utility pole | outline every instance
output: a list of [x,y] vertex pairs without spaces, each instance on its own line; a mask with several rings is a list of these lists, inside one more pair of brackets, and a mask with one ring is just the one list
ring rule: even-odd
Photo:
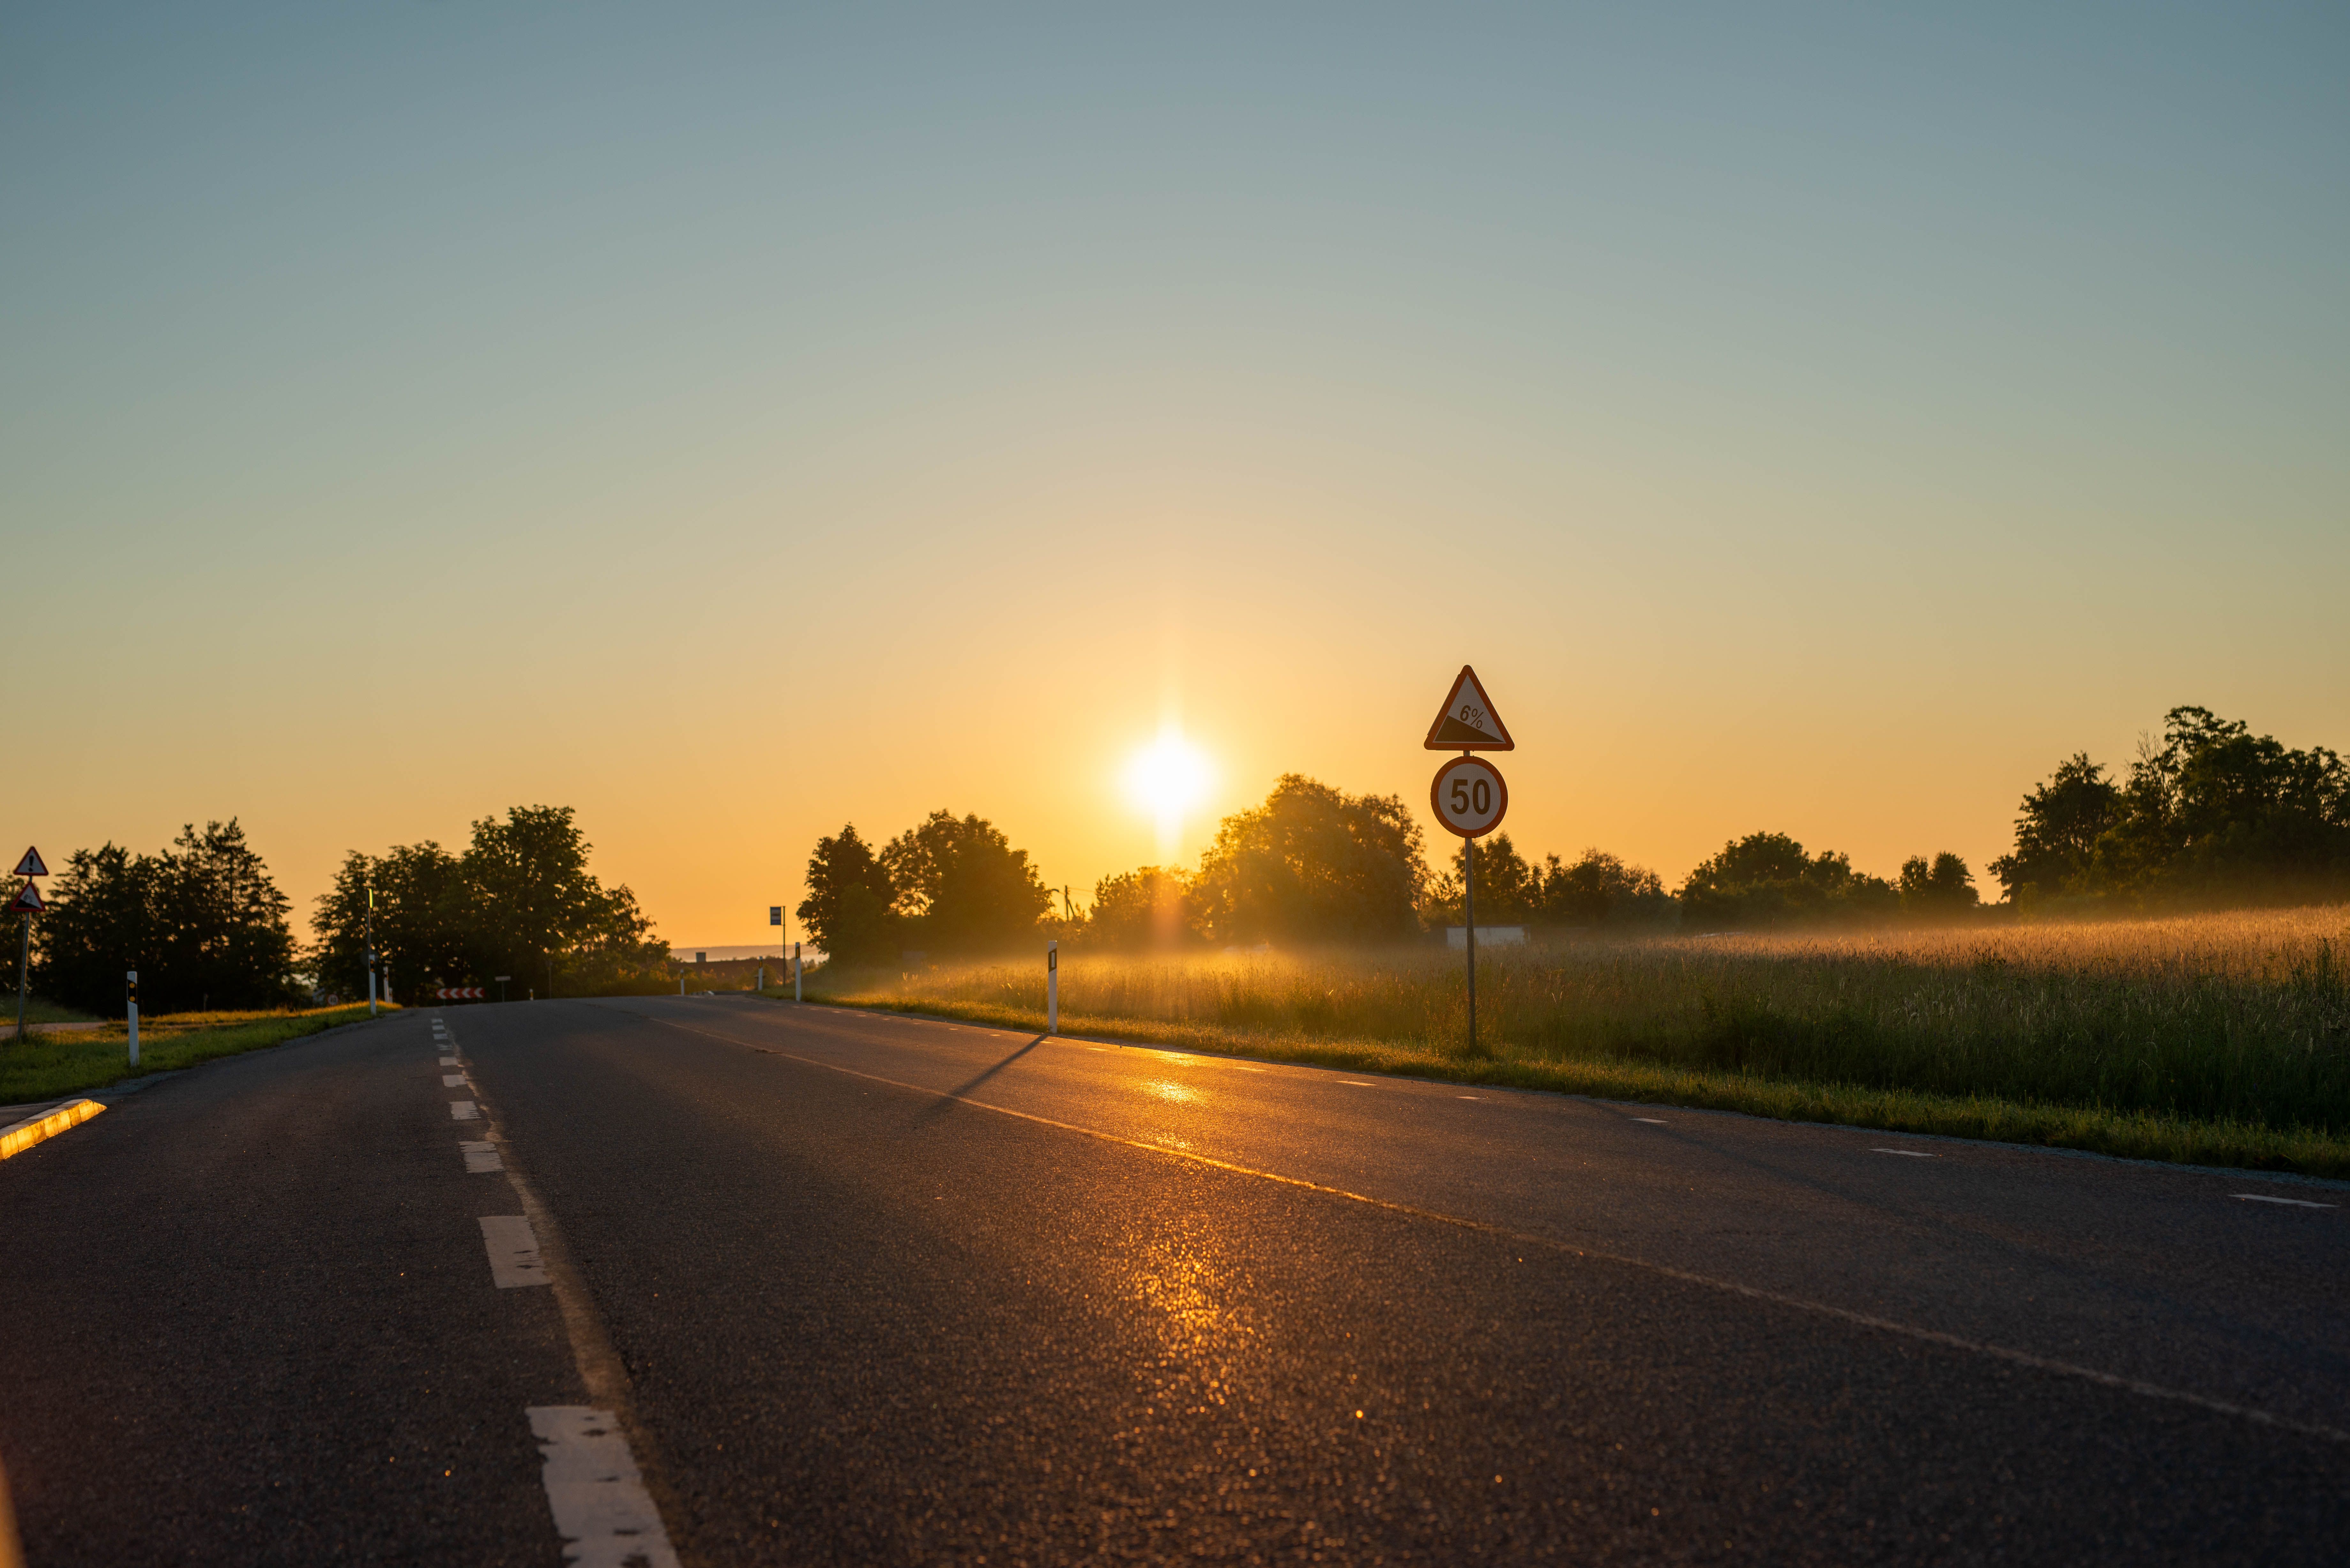
[[366,875],[365,946],[368,972],[369,1002],[370,1017],[378,1016],[377,956],[372,939],[372,919],[375,898],[371,867]]

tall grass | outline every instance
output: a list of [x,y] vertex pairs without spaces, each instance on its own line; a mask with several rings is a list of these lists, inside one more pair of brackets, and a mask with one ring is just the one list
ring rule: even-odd
[[119,1020],[95,1030],[31,1035],[22,1044],[11,1040],[0,1047],[0,1106],[36,1102],[101,1088],[129,1077],[190,1066],[222,1056],[273,1046],[369,1016],[365,1003],[293,1012],[224,1012],[161,1015],[141,1020],[141,1065],[129,1066],[125,1023]]
[[[1579,940],[1481,953],[1478,980],[1481,1055],[1501,1063],[1603,1063],[1783,1084],[1825,1085],[2107,1111],[2343,1137],[2350,1135],[2350,905],[2140,920],[1843,934],[1757,934]],[[1063,1017],[1158,1025],[1154,1034],[1193,1044],[1371,1043],[1449,1057],[1466,1066],[1466,990],[1461,956],[1439,948],[1374,951],[1225,954],[1140,959],[1067,955],[1061,969]],[[864,985],[817,985],[844,1002],[1039,1018],[1045,1003],[1042,962],[941,969]]]

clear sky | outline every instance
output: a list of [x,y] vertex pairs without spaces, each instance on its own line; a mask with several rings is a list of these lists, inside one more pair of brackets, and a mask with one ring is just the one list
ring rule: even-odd
[[2001,853],[2020,793],[2074,748],[2118,763],[2170,704],[2199,701],[2295,744],[2350,742],[2350,11],[2335,5],[1868,7],[711,7],[473,5],[16,5],[0,16],[0,534],[16,628],[1,662],[13,756],[3,830],[61,855],[108,838],[151,850],[186,821],[239,815],[305,913],[346,848],[464,837],[470,819],[519,802],[576,805],[598,853],[680,945],[758,942],[820,831],[894,833],[936,805],[986,815],[1076,888],[1156,856],[1152,819],[1119,788],[1123,763],[1170,718],[1213,760],[1217,781],[1181,851],[1287,769],[1427,804],[1426,727],[1458,666],[1473,660],[1516,734],[1509,832],[1529,851],[1608,847],[1677,878],[1731,836],[1772,827],[1887,875],[1911,852]]

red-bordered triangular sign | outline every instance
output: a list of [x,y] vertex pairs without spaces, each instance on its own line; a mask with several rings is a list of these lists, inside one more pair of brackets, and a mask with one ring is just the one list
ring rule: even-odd
[[1424,742],[1426,749],[1470,751],[1513,751],[1514,742],[1483,691],[1471,667],[1464,665]]
[[49,874],[36,848],[29,846],[12,874],[19,877],[46,876]]
[[44,912],[45,909],[36,884],[28,880],[24,883],[5,912],[10,914],[28,914]]

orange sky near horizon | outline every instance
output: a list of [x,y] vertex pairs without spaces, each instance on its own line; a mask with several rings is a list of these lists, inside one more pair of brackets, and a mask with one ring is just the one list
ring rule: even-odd
[[654,15],[589,4],[547,18],[444,9],[26,18],[0,62],[0,197],[14,218],[0,256],[0,523],[19,619],[0,675],[17,753],[1,828],[61,859],[106,839],[151,851],[186,822],[238,815],[306,918],[345,851],[439,839],[515,804],[575,806],[605,880],[628,883],[675,946],[759,944],[768,904],[796,904],[813,840],[849,821],[879,841],[940,807],[987,815],[1077,893],[1159,853],[1122,770],[1172,720],[1215,768],[1179,858],[1287,771],[1427,805],[1426,727],[1460,665],[1473,662],[1516,735],[1506,832],[1529,855],[1605,847],[1677,881],[1733,836],[1776,829],[1889,877],[1907,855],[1956,849],[1989,881],[2022,792],[2076,749],[2119,767],[2172,704],[2200,703],[2296,746],[2350,743],[2350,134],[2340,18],[2146,16],[2127,33],[2022,6],[1939,18],[1718,7],[1699,25],[1601,12],[1449,21],[1438,13],[1067,16]]

